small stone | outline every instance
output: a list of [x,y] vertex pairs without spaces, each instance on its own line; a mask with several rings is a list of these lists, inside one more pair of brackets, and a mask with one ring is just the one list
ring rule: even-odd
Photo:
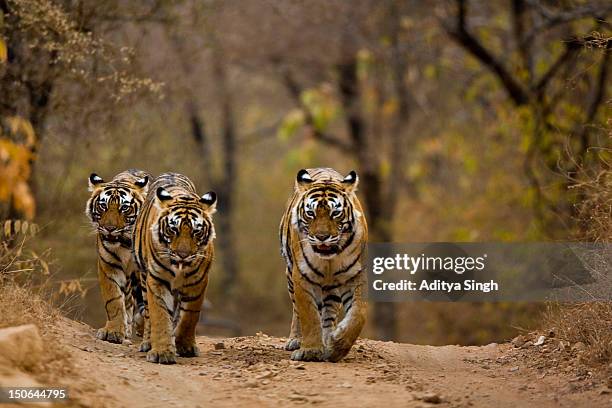
[[225,349],[225,344],[223,342],[219,342],[214,344],[214,349],[216,350],[220,350]]
[[515,348],[519,348],[523,346],[527,341],[523,335],[520,335],[512,339],[511,343]]
[[517,366],[513,366],[515,367],[511,367],[509,370],[509,372],[515,372],[519,370],[519,367]]
[[538,339],[534,344],[534,346],[539,346],[543,345],[546,339],[546,337],[542,335],[538,337]]
[[422,400],[425,402],[434,404],[438,404],[442,402],[442,398],[438,394],[434,393],[427,393],[423,395]]

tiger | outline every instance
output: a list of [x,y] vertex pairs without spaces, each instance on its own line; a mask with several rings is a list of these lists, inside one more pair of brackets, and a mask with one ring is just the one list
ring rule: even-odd
[[105,326],[97,331],[96,335],[98,339],[114,343],[120,343],[131,337],[134,323],[138,321],[139,313],[134,309],[143,307],[142,295],[138,281],[138,274],[132,252],[132,232],[137,215],[143,204],[148,191],[150,174],[141,170],[131,169],[117,174],[111,181],[106,182],[94,172],[89,176],[89,190],[91,194],[86,206],[86,214],[96,230],[97,242],[97,263],[98,279],[105,308],[107,320]]
[[345,177],[332,168],[301,169],[297,174],[293,194],[288,203],[280,224],[279,234],[282,256],[287,264],[286,275],[289,295],[292,303],[292,319],[289,337],[284,349],[292,351],[291,359],[302,361],[326,361],[337,362],[347,355],[360,333],[365,323],[367,306],[362,296],[365,284],[364,261],[364,252],[368,234],[366,219],[356,193],[359,178],[354,170]]
[[216,210],[217,194],[211,190],[200,197],[196,194],[195,186],[186,176],[175,173],[164,173],[153,182],[142,209],[137,219],[133,237],[135,257],[141,272],[140,279],[144,297],[144,332],[140,352],[147,352],[146,360],[153,363],[176,364],[177,355],[184,357],[195,357],[199,354],[195,339],[195,331],[209,278],[209,271],[213,262],[215,231],[212,216]]

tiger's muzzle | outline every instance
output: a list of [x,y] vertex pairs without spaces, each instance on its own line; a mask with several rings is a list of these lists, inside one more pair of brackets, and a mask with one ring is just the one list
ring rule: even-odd
[[324,257],[329,257],[338,254],[341,250],[339,243],[340,239],[340,235],[335,236],[324,234],[317,234],[315,235],[308,235],[308,240],[314,252]]

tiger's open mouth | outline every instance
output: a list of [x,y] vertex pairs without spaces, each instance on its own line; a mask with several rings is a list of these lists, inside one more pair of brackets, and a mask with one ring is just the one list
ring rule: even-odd
[[313,250],[317,253],[323,255],[332,255],[338,253],[339,249],[340,248],[336,245],[317,244],[319,245],[312,245]]

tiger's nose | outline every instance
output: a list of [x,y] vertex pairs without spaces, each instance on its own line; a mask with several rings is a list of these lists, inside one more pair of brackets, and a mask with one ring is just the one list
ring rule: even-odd
[[316,234],[315,236],[319,241],[323,241],[327,240],[330,236],[329,234]]
[[190,251],[187,249],[177,249],[176,251],[176,255],[182,259],[183,259],[187,258],[190,254]]
[[110,225],[112,226],[106,226],[104,227],[106,231],[111,232],[113,232],[118,227]]

